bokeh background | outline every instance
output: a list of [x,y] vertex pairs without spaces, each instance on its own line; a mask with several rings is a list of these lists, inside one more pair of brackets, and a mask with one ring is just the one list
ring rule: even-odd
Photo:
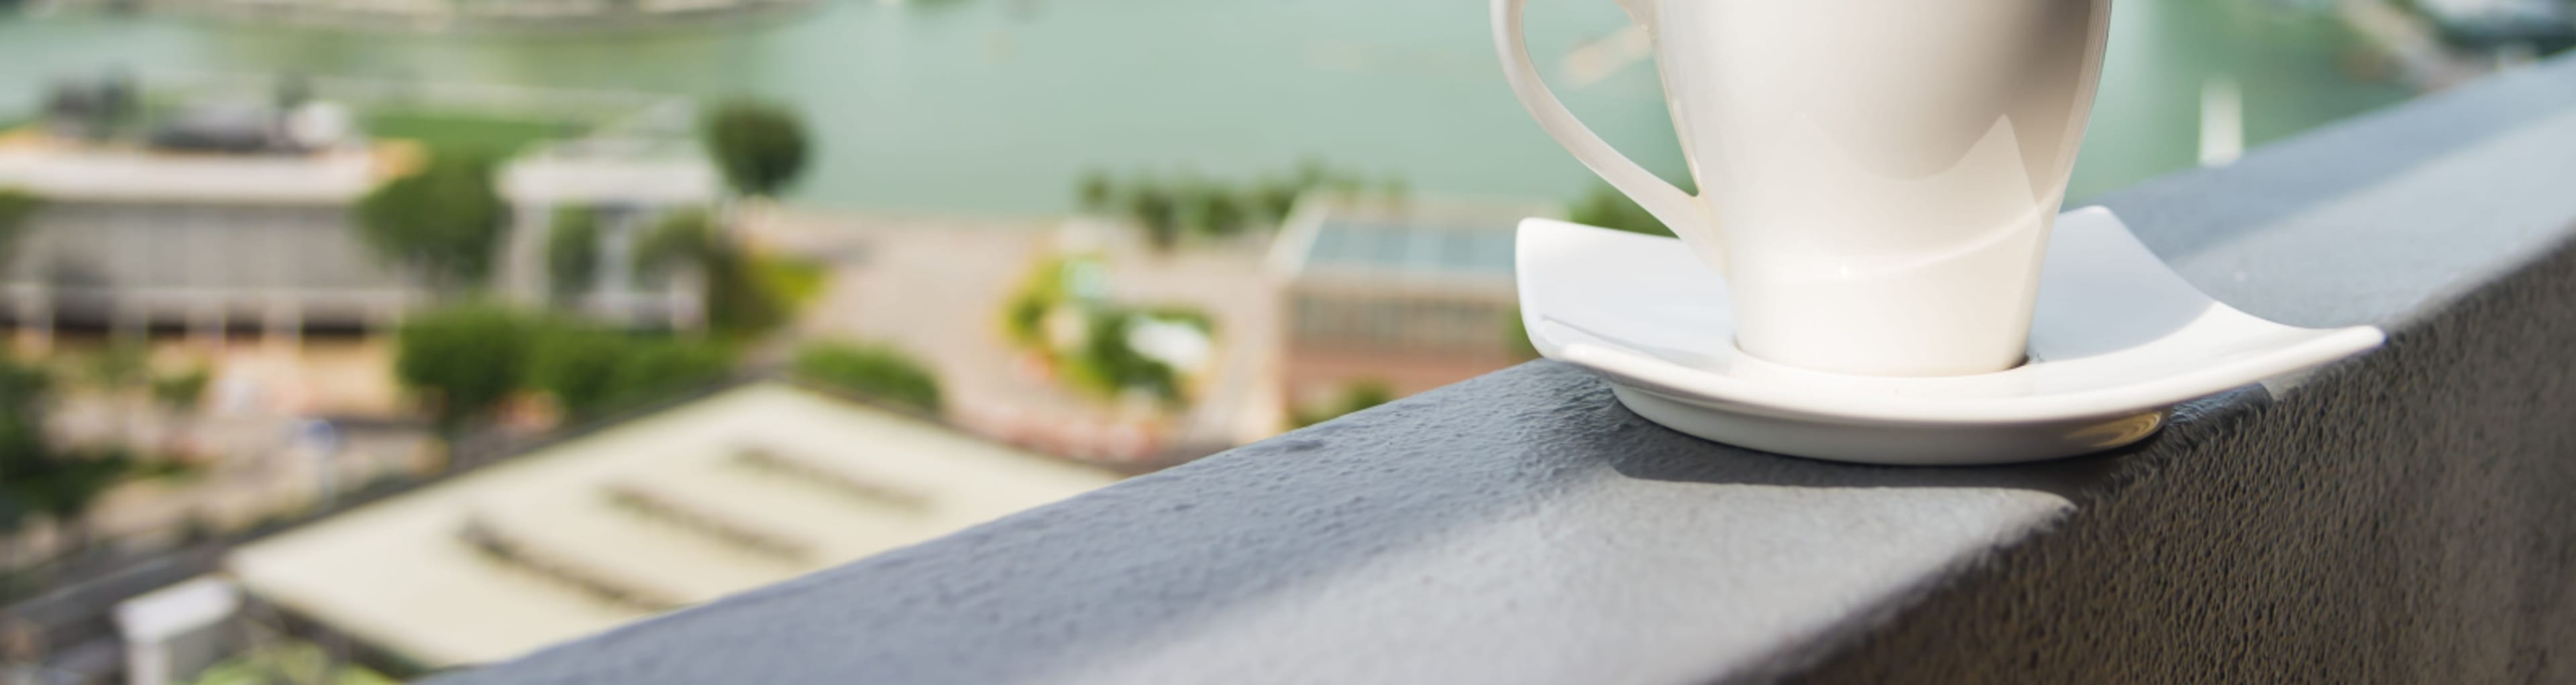
[[[0,681],[36,683],[385,682],[491,661],[854,559],[1530,359],[1510,285],[1511,229],[1522,216],[1553,216],[1648,233],[1662,229],[1541,135],[1499,78],[1483,2],[1453,0],[0,0],[0,601]],[[2562,0],[2141,0],[2116,2],[2109,58],[2069,202],[2196,166],[2229,164],[2247,149],[2534,60],[2576,43],[2576,6]],[[1603,136],[1659,174],[1687,181],[1643,33],[1605,0],[1554,0],[1531,7],[1531,42],[1557,91]]]

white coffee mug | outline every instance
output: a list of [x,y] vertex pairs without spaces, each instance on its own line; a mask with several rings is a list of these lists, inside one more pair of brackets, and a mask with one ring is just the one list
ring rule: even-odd
[[1618,0],[1650,36],[1680,141],[1701,195],[1686,194],[1620,154],[1575,118],[1545,86],[1522,37],[1524,0],[1492,0],[1495,37],[1511,87],[1544,128],[1588,167],[1672,228],[1705,262],[1726,276],[1740,351],[1774,363],[1820,371],[1875,376],[1965,375],[2009,369],[2023,362],[2040,263],[2094,99],[2110,14],[2110,0]]

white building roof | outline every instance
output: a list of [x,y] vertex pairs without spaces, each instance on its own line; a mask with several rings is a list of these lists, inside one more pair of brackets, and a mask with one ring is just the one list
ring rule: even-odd
[[248,545],[234,553],[227,565],[252,592],[374,644],[438,667],[506,660],[545,645],[618,626],[671,606],[701,602],[855,560],[1109,484],[1116,476],[973,439],[939,427],[783,384],[750,385],[543,449],[508,462]]
[[502,172],[499,183],[502,195],[513,202],[547,205],[621,203],[668,205],[701,204],[713,201],[720,189],[720,180],[713,166],[699,159],[583,159],[536,155],[511,162]]
[[301,155],[184,154],[133,150],[105,150],[72,146],[21,144],[0,146],[0,189],[22,189],[51,199],[81,201],[319,204],[348,204],[372,189],[378,180],[377,157],[369,151],[353,149]]
[[177,635],[207,627],[231,617],[241,605],[238,588],[219,578],[201,577],[140,595],[117,604],[114,613],[120,632],[129,643],[156,643]]
[[1526,202],[1448,198],[1411,198],[1398,201],[1340,197],[1327,191],[1304,195],[1284,224],[1272,247],[1267,266],[1273,273],[1293,278],[1313,275],[1334,280],[1358,277],[1405,280],[1437,280],[1508,284],[1512,274],[1516,228],[1524,217],[1557,217],[1557,207]]

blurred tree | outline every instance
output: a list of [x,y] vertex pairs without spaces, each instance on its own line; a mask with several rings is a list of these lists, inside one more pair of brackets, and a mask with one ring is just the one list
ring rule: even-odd
[[793,367],[800,376],[898,406],[935,414],[941,409],[941,392],[935,376],[920,362],[890,347],[837,342],[819,342],[806,345],[796,356]]
[[705,118],[704,143],[730,186],[740,193],[752,196],[773,197],[796,179],[806,165],[809,144],[803,125],[794,113],[778,105],[748,100],[736,100],[719,106]]
[[712,220],[706,212],[698,210],[682,210],[670,213],[659,220],[636,241],[633,252],[637,270],[652,273],[664,273],[677,268],[697,265],[718,250],[718,236],[714,230]]
[[149,347],[144,343],[129,339],[116,339],[89,355],[84,366],[88,379],[110,392],[121,392],[145,381],[149,373]]
[[566,325],[549,327],[536,340],[528,366],[528,386],[551,394],[566,415],[579,417],[591,415],[618,393],[616,374],[624,359],[627,343],[620,332],[591,326]]
[[32,194],[12,189],[0,189],[0,269],[5,269],[14,254],[14,249],[29,217],[41,206],[41,200]]
[[[21,364],[0,354],[0,484],[15,483],[26,478],[21,471],[29,463],[50,456],[43,420],[50,379],[42,370]],[[6,531],[13,519],[7,518],[11,513],[22,514],[26,512],[23,501],[13,499],[13,492],[0,489],[0,499],[12,499],[20,506],[12,507],[0,502],[0,531]]]
[[1113,180],[1107,172],[1094,169],[1085,171],[1077,181],[1077,199],[1081,210],[1087,213],[1103,213],[1110,209],[1116,196],[1116,188]]
[[211,381],[211,372],[202,366],[179,373],[154,377],[150,382],[151,394],[155,402],[172,411],[185,411],[194,407],[203,396]]
[[567,302],[590,288],[596,276],[599,256],[599,227],[597,212],[587,207],[568,207],[557,210],[552,218],[548,238],[547,253],[548,273],[552,296],[559,302]]
[[1606,185],[1596,185],[1586,196],[1569,207],[1567,220],[1576,223],[1646,234],[1668,236],[1674,235],[1664,224],[1626,195]]
[[1261,181],[1255,184],[1251,200],[1256,217],[1261,224],[1275,225],[1283,223],[1304,190],[1291,180],[1277,179]]
[[435,287],[446,289],[479,285],[488,272],[503,228],[504,205],[493,184],[493,161],[480,155],[437,150],[430,155],[423,167],[378,187],[361,200],[358,209],[360,234],[383,258],[419,268]]
[[133,461],[121,452],[83,453],[59,451],[50,443],[44,429],[50,402],[51,380],[41,371],[0,355],[0,535],[11,535],[32,515],[47,515],[63,527],[67,547],[78,551],[87,545],[86,515],[99,496],[130,472]]
[[1199,220],[1199,230],[1210,235],[1231,236],[1242,232],[1249,221],[1242,202],[1230,192],[1220,188],[1203,188],[1196,199],[1199,207],[1196,213]]
[[721,237],[705,212],[685,211],[672,213],[650,230],[638,244],[635,255],[639,272],[666,273],[681,267],[696,267],[704,283],[703,300],[711,328],[730,338],[758,336],[785,322],[790,312],[789,294],[777,292],[775,280],[763,278],[757,258]]
[[1128,194],[1129,214],[1144,231],[1149,244],[1157,250],[1167,252],[1176,248],[1183,233],[1177,203],[1168,190],[1149,182],[1137,184]]
[[666,336],[640,337],[596,326],[564,325],[551,327],[537,339],[528,368],[528,386],[552,394],[566,414],[577,419],[594,417],[622,409],[645,405],[719,380],[731,369],[731,354],[716,344],[678,340]]
[[521,310],[491,303],[472,302],[417,315],[404,322],[396,333],[395,376],[404,384],[423,392],[441,426],[451,429],[459,428],[468,420],[486,415],[522,385],[530,351],[539,328],[538,322]]
[[604,407],[610,409],[643,405],[720,381],[731,370],[731,357],[726,348],[717,344],[663,337],[632,341],[623,352]]

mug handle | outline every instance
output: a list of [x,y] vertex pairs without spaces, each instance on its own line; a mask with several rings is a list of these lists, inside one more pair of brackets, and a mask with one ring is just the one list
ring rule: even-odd
[[1491,7],[1494,36],[1509,86],[1543,129],[1588,168],[1672,229],[1708,265],[1722,274],[1726,271],[1722,238],[1700,199],[1666,182],[1622,154],[1577,119],[1547,87],[1528,52],[1524,29],[1524,12],[1528,0],[1492,0]]

